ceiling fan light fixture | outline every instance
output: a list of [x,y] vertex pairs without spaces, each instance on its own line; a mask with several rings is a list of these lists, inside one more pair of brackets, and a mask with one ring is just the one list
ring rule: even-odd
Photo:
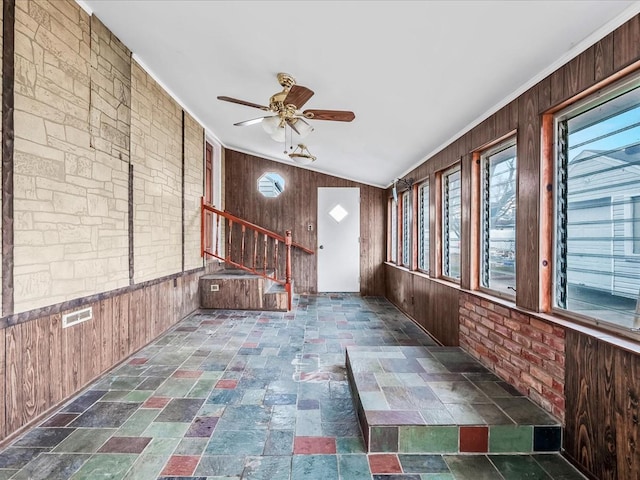
[[311,154],[307,147],[303,144],[298,144],[294,151],[288,154],[288,155],[292,161],[299,165],[308,165],[312,163],[316,160],[316,157]]
[[314,128],[305,121],[302,119],[296,119],[294,123],[295,127],[296,130],[300,138],[304,138],[310,133],[314,131]]
[[273,140],[280,143],[285,142],[286,138],[286,132],[284,127],[280,127],[276,129],[274,133],[270,135]]
[[271,136],[277,134],[280,127],[280,117],[276,115],[262,119],[262,126],[264,131]]

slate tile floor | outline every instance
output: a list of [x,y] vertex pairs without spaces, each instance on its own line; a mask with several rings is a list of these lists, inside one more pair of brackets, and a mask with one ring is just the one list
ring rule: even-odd
[[409,346],[434,345],[430,339],[386,300],[347,295],[297,296],[293,312],[203,311],[195,313],[97,381],[63,407],[0,451],[0,479],[116,479],[139,480],[153,479],[334,480],[461,480],[580,479],[584,478],[557,454],[499,455],[490,453],[477,455],[381,453],[366,454],[345,372],[345,350],[347,346]]

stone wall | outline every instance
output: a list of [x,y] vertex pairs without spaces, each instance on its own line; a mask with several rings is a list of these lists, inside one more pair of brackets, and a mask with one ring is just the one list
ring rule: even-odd
[[[122,141],[127,129],[128,94],[125,82],[130,53],[97,22],[93,22],[75,2],[50,2],[16,1],[15,52],[15,133],[14,180],[15,204],[14,253],[15,313],[114,289],[128,284],[127,180],[128,176],[127,144]],[[120,114],[120,136],[106,134],[107,117],[117,123]],[[114,112],[114,98],[124,103]]]
[[185,174],[184,183],[184,225],[185,231],[184,246],[185,258],[183,267],[187,270],[203,266],[203,261],[200,255],[200,231],[201,209],[201,198],[203,194],[203,174],[204,130],[191,116],[185,114],[184,119],[185,123],[184,128],[184,170]]
[[179,106],[141,66],[134,62],[132,68],[131,162],[133,166],[134,212],[133,216],[134,228],[134,279],[136,283],[177,272],[182,269],[182,199],[182,113]]

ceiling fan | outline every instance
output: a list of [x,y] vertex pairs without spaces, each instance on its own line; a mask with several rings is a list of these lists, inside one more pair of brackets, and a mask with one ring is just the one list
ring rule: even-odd
[[271,135],[274,140],[283,141],[284,137],[285,126],[289,126],[292,130],[302,137],[311,132],[313,128],[306,120],[323,120],[349,122],[355,118],[355,114],[351,111],[312,109],[301,111],[302,106],[314,95],[313,91],[306,87],[297,85],[294,77],[286,73],[278,73],[277,78],[283,89],[270,97],[269,106],[265,106],[250,102],[226,96],[217,96],[219,100],[225,101],[259,109],[272,114],[236,123],[235,126],[247,126],[262,122],[264,130]]

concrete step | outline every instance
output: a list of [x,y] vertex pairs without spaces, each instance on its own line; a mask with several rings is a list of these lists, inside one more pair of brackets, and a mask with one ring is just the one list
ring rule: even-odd
[[458,347],[354,347],[348,346],[346,367],[358,417],[368,452],[393,452],[419,454],[524,454],[558,452],[561,447],[562,428],[560,423],[508,384],[493,374]]

